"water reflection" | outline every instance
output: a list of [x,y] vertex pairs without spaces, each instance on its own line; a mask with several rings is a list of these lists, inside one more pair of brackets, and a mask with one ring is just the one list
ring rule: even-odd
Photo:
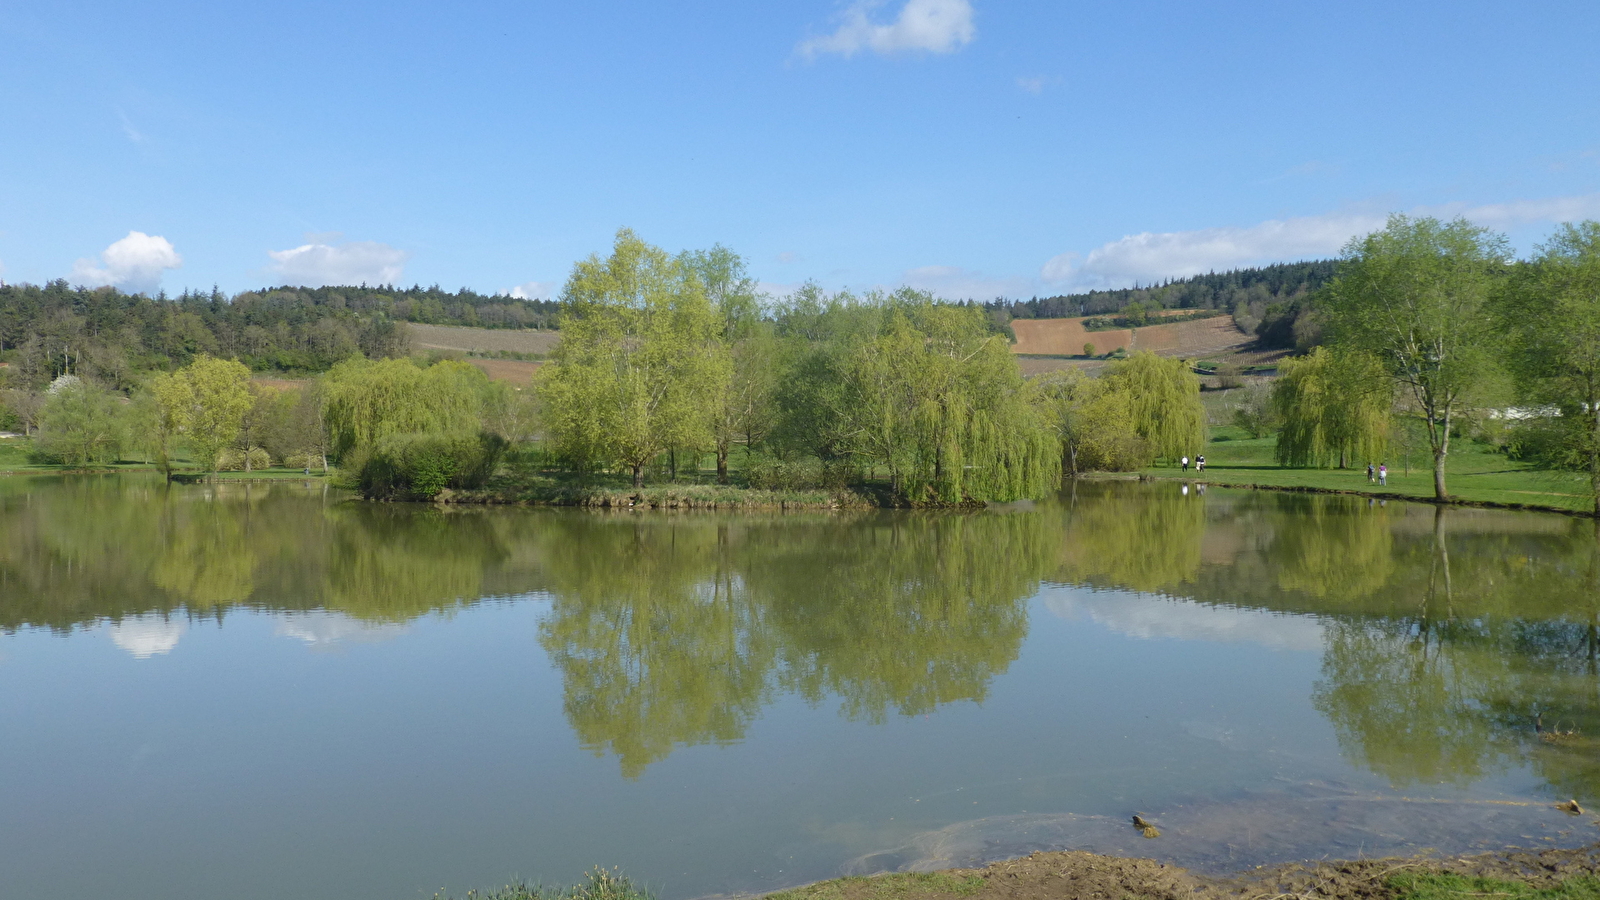
[[585,748],[614,758],[630,778],[684,745],[738,742],[767,703],[789,693],[866,723],[917,715],[960,701],[983,701],[1021,652],[1029,627],[1027,603],[1047,581],[1093,589],[1050,598],[1050,610],[1141,639],[1239,640],[1322,656],[1321,676],[1309,700],[1333,728],[1342,754],[1395,784],[1470,783],[1513,766],[1525,765],[1561,794],[1600,801],[1600,542],[1593,522],[1566,517],[1369,503],[1351,498],[1212,490],[1204,494],[1126,484],[1079,484],[1057,503],[979,514],[745,515],[609,515],[533,510],[455,510],[353,503],[299,485],[178,488],[131,479],[6,480],[0,498],[0,629],[72,629],[108,622],[111,641],[139,659],[178,652],[187,622],[245,608],[281,613],[278,633],[319,647],[395,637],[417,616],[454,611],[486,597],[538,593],[551,602],[536,639],[563,679],[565,717]]

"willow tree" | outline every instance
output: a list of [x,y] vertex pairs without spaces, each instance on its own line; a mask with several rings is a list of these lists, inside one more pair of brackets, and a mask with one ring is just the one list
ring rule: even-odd
[[1532,266],[1522,267],[1499,303],[1502,323],[1513,344],[1513,367],[1524,397],[1534,405],[1551,407],[1561,413],[1551,423],[1562,438],[1555,462],[1587,471],[1597,513],[1600,517],[1600,223],[1592,220],[1576,224],[1564,224],[1541,249]]
[[861,461],[887,466],[894,494],[912,502],[952,503],[1009,500],[1041,496],[1059,484],[1059,447],[1035,390],[1025,382],[1003,338],[990,332],[981,308],[937,305],[929,295],[905,289],[888,298],[873,298],[885,307],[877,335],[854,346],[843,368],[847,385],[844,414],[850,448]]
[[560,454],[582,472],[616,465],[631,471],[634,487],[642,486],[645,467],[669,448],[704,448],[713,442],[711,401],[725,377],[730,358],[718,338],[718,322],[701,279],[691,267],[623,229],[617,234],[610,257],[593,256],[576,264],[562,294],[561,340],[537,384],[544,402],[545,432]]
[[1281,376],[1273,386],[1273,409],[1283,424],[1275,450],[1281,465],[1346,467],[1352,460],[1380,462],[1386,449],[1393,398],[1393,385],[1380,359],[1358,350],[1318,348],[1304,358],[1284,360],[1279,367]]
[[344,458],[354,450],[368,451],[384,439],[405,434],[476,436],[481,429],[485,404],[496,389],[479,368],[460,361],[445,361],[423,368],[409,359],[370,360],[355,357],[334,367],[324,376],[322,389],[325,420],[335,455]]
[[1510,256],[1505,238],[1458,218],[1450,222],[1394,215],[1383,230],[1352,240],[1345,248],[1337,278],[1328,287],[1324,303],[1336,343],[1373,353],[1382,360],[1391,377],[1410,395],[1425,424],[1432,453],[1436,497],[1447,499],[1445,468],[1452,425],[1465,404],[1485,400],[1496,383],[1503,340],[1488,310],[1491,293]]
[[1183,456],[1192,456],[1205,442],[1205,411],[1200,398],[1200,379],[1182,359],[1160,357],[1148,351],[1140,351],[1113,365],[1105,378],[1110,388],[1124,392],[1128,398],[1134,429],[1148,444],[1155,455],[1171,461]]
[[1131,397],[1114,382],[1090,377],[1077,368],[1069,368],[1037,378],[1035,383],[1061,446],[1063,474],[1074,477],[1086,471],[1125,471],[1140,468],[1150,462],[1149,444],[1134,430]]

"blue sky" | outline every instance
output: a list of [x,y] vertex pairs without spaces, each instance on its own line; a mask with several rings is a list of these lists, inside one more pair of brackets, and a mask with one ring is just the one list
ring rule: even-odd
[[725,244],[747,257],[753,274],[776,291],[812,278],[831,288],[913,285],[954,297],[1025,296],[1151,280],[1262,262],[1332,255],[1349,235],[1375,228],[1389,211],[1463,216],[1508,233],[1524,253],[1562,220],[1600,216],[1600,10],[1590,3],[1042,2],[1019,0],[932,0],[633,3],[124,3],[60,1],[0,4],[0,279],[40,283],[53,278],[147,290],[380,280],[545,295],[558,291],[576,259],[604,249],[622,225],[670,250]]

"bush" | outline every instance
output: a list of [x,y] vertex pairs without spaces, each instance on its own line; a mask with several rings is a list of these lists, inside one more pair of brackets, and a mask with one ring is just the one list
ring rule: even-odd
[[493,474],[506,447],[505,439],[490,433],[481,433],[475,436],[450,436],[431,434],[399,434],[383,439],[361,463],[356,479],[359,491],[369,499],[404,500],[429,500],[446,488],[465,489],[481,487]]
[[799,491],[818,490],[841,491],[855,478],[856,472],[852,466],[842,462],[825,463],[812,456],[786,460],[767,454],[753,454],[745,464],[745,473],[748,485],[755,489],[777,491]]
[[264,449],[260,447],[252,447],[248,452],[232,449],[222,451],[219,455],[217,461],[217,471],[246,471],[248,462],[248,470],[253,471],[271,468],[271,455]]

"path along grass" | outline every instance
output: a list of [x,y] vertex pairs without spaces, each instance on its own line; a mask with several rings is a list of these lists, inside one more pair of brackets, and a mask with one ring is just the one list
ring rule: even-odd
[[[1233,426],[1212,427],[1210,440],[1202,451],[1207,460],[1203,477],[1191,470],[1186,477],[1176,465],[1147,469],[1143,474],[1159,478],[1185,478],[1219,485],[1357,492],[1430,500],[1434,497],[1432,474],[1426,449],[1414,450],[1408,463],[1402,454],[1372,463],[1387,462],[1389,472],[1386,486],[1369,483],[1365,471],[1366,460],[1355,461],[1349,469],[1288,468],[1277,465],[1275,458],[1276,437],[1253,439],[1245,431]],[[1538,507],[1581,512],[1594,509],[1586,479],[1581,473],[1539,469],[1511,459],[1483,443],[1454,439],[1446,462],[1447,485],[1453,499],[1466,502]]]

